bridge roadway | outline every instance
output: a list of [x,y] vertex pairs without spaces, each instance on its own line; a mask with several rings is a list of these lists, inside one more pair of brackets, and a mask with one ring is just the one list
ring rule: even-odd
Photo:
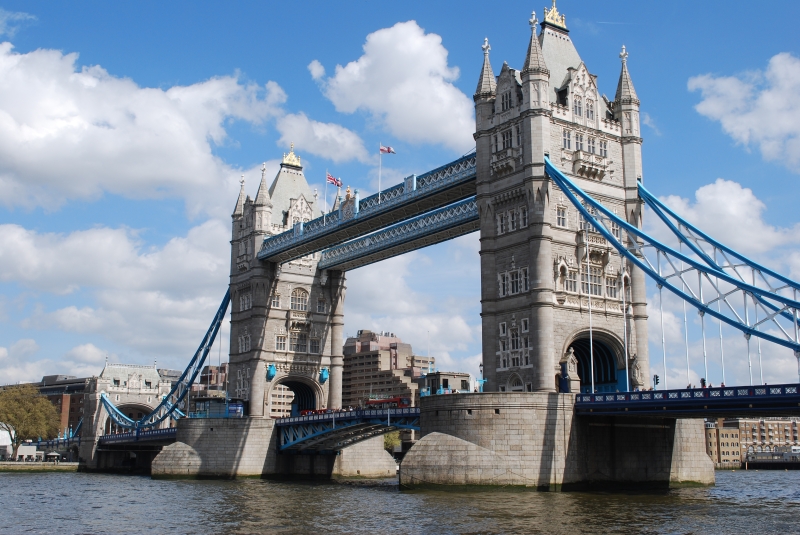
[[664,416],[672,418],[727,417],[733,416],[750,417],[787,415],[800,415],[800,384],[787,384],[783,385],[731,386],[712,388],[585,394],[576,395],[575,414],[583,416]]
[[[307,222],[296,224],[293,229],[265,239],[257,256],[259,260],[282,263],[321,251],[427,213],[475,196],[476,192],[476,157],[474,153],[419,176],[413,175],[406,178],[403,182],[377,194],[356,201],[349,214],[346,202],[341,205],[339,210]],[[473,225],[464,229],[463,235],[478,228]]]

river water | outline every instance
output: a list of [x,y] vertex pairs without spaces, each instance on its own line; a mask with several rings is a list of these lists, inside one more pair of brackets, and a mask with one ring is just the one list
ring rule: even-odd
[[0,533],[98,534],[103,533],[204,533],[353,534],[447,534],[535,533],[552,534],[595,533],[663,533],[667,534],[712,533],[800,533],[800,471],[717,471],[717,486],[642,493],[548,493],[518,490],[495,490],[399,491],[395,481],[363,483],[295,483],[248,479],[235,481],[163,481],[143,477],[72,473],[21,474],[0,472]]

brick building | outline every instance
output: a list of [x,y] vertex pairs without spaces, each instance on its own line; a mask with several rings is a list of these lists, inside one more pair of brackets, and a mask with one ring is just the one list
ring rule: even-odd
[[410,344],[405,343],[393,333],[384,332],[378,333],[367,330],[360,330],[355,337],[348,337],[343,348],[344,360],[342,387],[342,406],[358,406],[371,397],[376,398],[409,397],[415,407],[419,399],[419,378],[426,372],[434,367],[435,358],[414,355]]
[[737,466],[744,461],[747,453],[754,453],[778,451],[782,448],[800,445],[800,438],[798,434],[798,422],[796,418],[779,418],[743,419],[722,419],[710,420],[706,422],[706,451],[717,467],[730,467]]

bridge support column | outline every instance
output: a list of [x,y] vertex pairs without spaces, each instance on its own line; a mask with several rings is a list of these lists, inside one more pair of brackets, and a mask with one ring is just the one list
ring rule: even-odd
[[342,404],[343,337],[344,311],[344,301],[346,289],[344,271],[334,271],[329,274],[332,294],[331,343],[330,372],[328,401],[327,408],[340,408]]

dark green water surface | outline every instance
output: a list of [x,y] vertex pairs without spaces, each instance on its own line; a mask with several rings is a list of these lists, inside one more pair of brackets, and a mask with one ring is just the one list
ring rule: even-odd
[[735,534],[800,533],[800,472],[717,472],[717,486],[642,493],[547,493],[513,490],[493,490],[399,491],[396,482],[310,484],[259,480],[219,481],[163,481],[140,477],[71,473],[26,474],[0,473],[0,533],[98,534],[103,533],[204,533],[357,534],[446,534],[534,533],[551,534],[596,533]]

